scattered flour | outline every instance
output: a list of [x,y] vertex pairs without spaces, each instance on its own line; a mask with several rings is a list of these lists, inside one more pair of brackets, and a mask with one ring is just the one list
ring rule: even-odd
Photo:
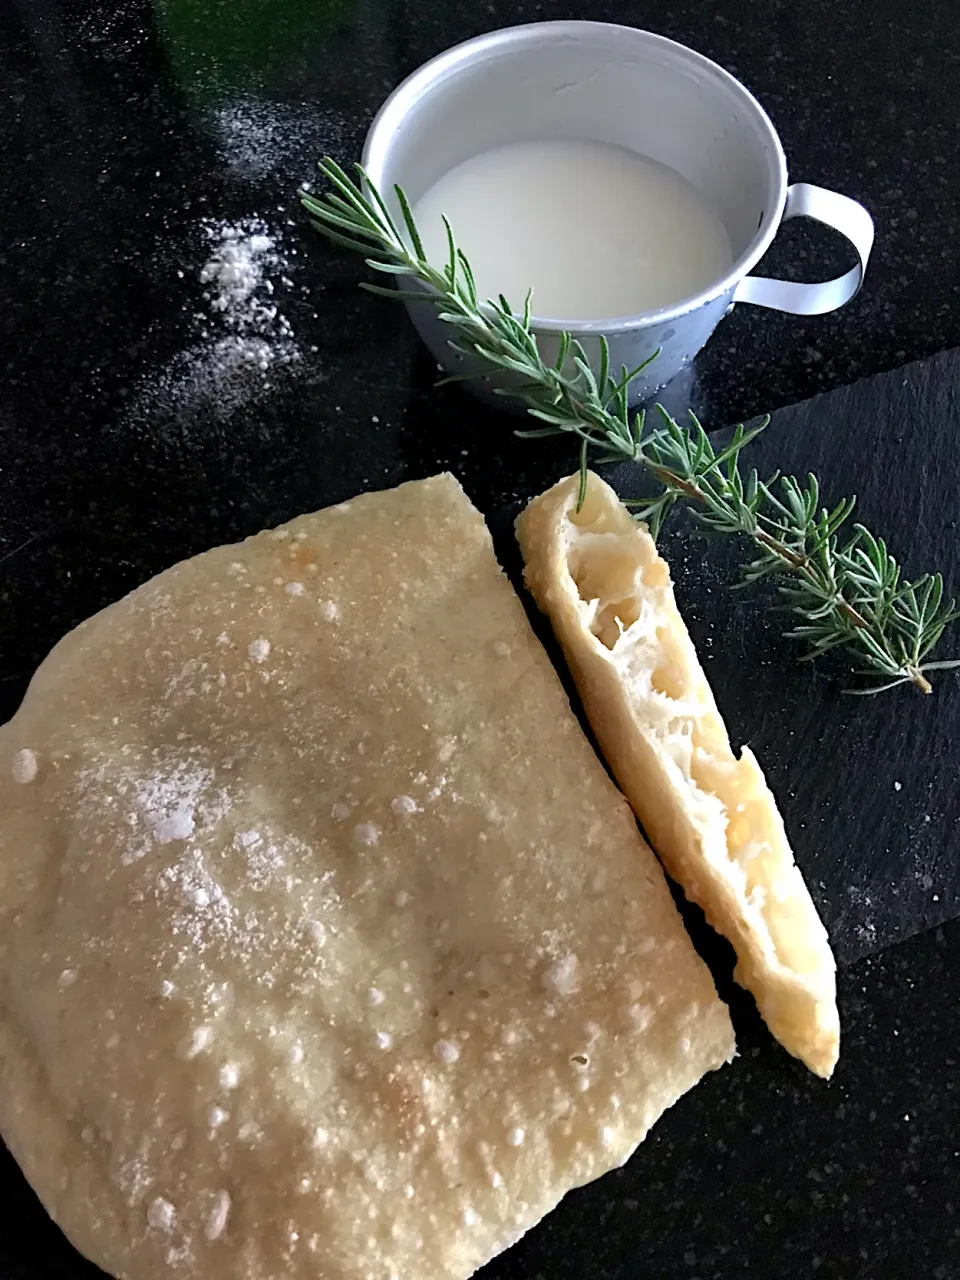
[[213,1037],[213,1029],[208,1025],[204,1025],[195,1029],[184,1043],[182,1047],[180,1056],[187,1060],[191,1060],[199,1055],[211,1044]]
[[159,769],[149,777],[135,779],[132,785],[133,811],[129,815],[131,839],[122,855],[123,864],[129,865],[145,856],[156,843],[162,845],[177,840],[187,840],[198,830],[215,824],[229,809],[229,801],[223,791],[212,791],[213,774],[211,770],[178,764],[171,768]]
[[544,987],[557,993],[562,996],[567,996],[575,993],[579,986],[578,959],[575,954],[568,954],[555,962],[546,971],[543,977],[543,983]]
[[279,347],[264,337],[233,334],[221,337],[205,333],[204,338],[176,355],[156,374],[148,377],[138,388],[126,421],[175,428],[195,418],[207,416],[219,422],[227,420],[237,411],[262,399],[274,384],[274,379],[299,358],[297,347],[290,340]]
[[227,1190],[220,1190],[216,1194],[211,1208],[208,1213],[205,1228],[206,1238],[210,1241],[215,1241],[222,1235],[226,1227],[231,1208],[231,1198]]
[[163,845],[177,839],[186,840],[193,834],[196,826],[195,811],[200,796],[213,777],[209,770],[191,770],[184,766],[179,766],[165,776],[158,774],[136,785],[136,796],[138,808],[156,842]]
[[286,259],[281,256],[275,238],[260,219],[248,218],[235,223],[206,221],[203,226],[211,251],[199,274],[199,281],[208,287],[205,296],[212,311],[222,317],[226,327],[239,334],[290,337],[290,326],[274,301],[275,286],[268,273],[272,269],[287,267]]
[[173,1228],[176,1218],[176,1212],[173,1203],[159,1196],[151,1202],[147,1210],[147,1218],[148,1226],[155,1230],[162,1231],[169,1231]]
[[37,755],[27,747],[20,750],[14,755],[11,768],[12,777],[15,782],[21,784],[28,784],[36,779],[38,768]]
[[205,306],[189,323],[197,339],[157,373],[146,378],[135,394],[126,421],[162,425],[168,420],[179,427],[192,417],[207,415],[222,422],[239,409],[261,399],[301,357],[291,326],[277,302],[278,289],[291,290],[290,264],[278,237],[256,216],[235,221],[204,219],[199,226],[205,257],[199,269],[177,269],[180,277],[196,275]]
[[91,8],[86,16],[78,16],[73,28],[78,44],[88,46],[104,59],[115,62],[128,58],[136,48],[150,38],[146,23],[137,22],[135,12],[131,12],[132,6],[113,6],[113,12]]
[[170,920],[171,940],[177,939],[188,952],[200,953],[215,941],[221,945],[230,938],[237,926],[237,914],[219,883],[206,865],[202,853],[196,849],[189,849],[180,859],[163,870],[156,881],[156,890],[159,896],[171,901],[172,910]]
[[326,943],[327,933],[326,928],[322,922],[317,920],[313,920],[306,923],[305,928],[307,934],[314,943],[318,946],[322,946]]
[[213,128],[217,146],[223,160],[234,175],[247,180],[257,180],[278,172],[292,179],[312,177],[320,156],[329,154],[343,163],[359,152],[361,135],[358,125],[346,116],[317,104],[259,101],[251,97],[245,97],[218,110],[214,116]]
[[258,638],[251,643],[248,648],[248,653],[251,659],[257,663],[262,663],[269,655],[272,647],[270,641],[264,638]]
[[218,1106],[213,1106],[208,1113],[208,1124],[211,1129],[216,1129],[221,1127],[229,1118],[229,1112]]
[[219,1081],[222,1089],[229,1091],[235,1089],[239,1083],[239,1073],[238,1069],[235,1065],[228,1063],[221,1068],[219,1074]]

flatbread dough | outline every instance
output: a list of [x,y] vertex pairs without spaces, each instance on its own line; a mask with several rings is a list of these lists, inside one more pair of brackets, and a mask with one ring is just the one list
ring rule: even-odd
[[51,1214],[86,1255],[126,1280],[400,1280],[461,1280],[539,1220],[570,1189],[624,1162],[661,1112],[734,1051],[730,1018],[684,931],[660,869],[575,721],[558,680],[497,564],[483,520],[448,475],[349,502],[174,567],[76,629],[39,668],[19,713],[0,732],[0,1130]]
[[578,513],[579,476],[570,476],[533,501],[517,521],[530,592],[550,618],[570,666],[601,749],[670,875],[704,911],[709,922],[732,942],[738,954],[737,978],[754,996],[763,1017],[782,1044],[820,1076],[830,1077],[838,1057],[839,1033],[834,960],[828,937],[791,851],[776,802],[750,749],[744,746],[739,760],[732,752],[725,727],[674,598],[669,571],[645,528],[633,520],[606,482],[590,472],[584,504]]

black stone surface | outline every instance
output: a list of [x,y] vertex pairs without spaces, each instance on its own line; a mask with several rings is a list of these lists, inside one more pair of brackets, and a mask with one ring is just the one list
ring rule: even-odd
[[[357,293],[357,267],[304,232],[292,193],[323,151],[350,161],[379,102],[400,78],[442,47],[500,24],[572,16],[646,25],[715,57],[755,90],[780,130],[794,175],[862,198],[877,219],[878,242],[862,295],[836,315],[804,320],[738,307],[668,403],[694,407],[717,427],[895,367],[891,375],[783,411],[753,450],[759,469],[818,470],[828,494],[858,491],[864,521],[887,536],[911,573],[939,567],[960,590],[955,432],[960,424],[958,355],[896,368],[960,344],[960,253],[956,245],[960,7],[936,0],[790,4],[679,0],[668,8],[619,0],[442,5],[416,0],[133,0],[10,0],[0,8],[0,678],[0,719],[14,712],[32,669],[70,626],[181,557],[354,493],[449,467],[489,517],[507,569],[518,569],[509,525],[521,502],[574,464],[564,442],[519,443],[511,423],[453,389],[433,390],[434,369],[396,308]],[[873,1280],[960,1277],[957,1057],[960,1038],[958,947],[960,677],[944,675],[928,700],[903,689],[868,702],[840,698],[840,670],[800,668],[755,594],[729,595],[736,549],[696,539],[681,521],[666,539],[681,598],[735,740],[753,744],[778,790],[797,852],[839,951],[845,1047],[834,1082],[815,1082],[770,1042],[746,997],[730,987],[728,951],[687,914],[733,1005],[742,1057],[671,1110],[627,1167],[577,1194],[484,1275],[528,1280],[836,1276]],[[197,275],[208,251],[202,219],[258,215],[283,239],[291,283],[280,299],[303,356],[287,375],[198,395],[161,396],[201,337],[208,310]],[[0,1161],[0,1280],[75,1280],[98,1273],[72,1253],[4,1153]],[[848,263],[842,244],[791,224],[764,269],[796,278],[823,277]],[[626,491],[636,480],[622,470],[611,477]]]
[[[825,660],[812,668],[792,660],[804,650],[780,634],[791,624],[788,615],[768,611],[774,594],[759,588],[731,594],[724,585],[737,582],[743,547],[732,541],[706,540],[682,517],[664,534],[663,546],[678,581],[678,596],[734,740],[749,743],[757,753],[786,814],[797,858],[809,877],[840,961],[850,961],[960,913],[960,791],[957,787],[960,731],[960,671],[931,673],[936,692],[926,698],[909,685],[869,698],[844,696],[844,687],[869,687],[851,672],[856,663]],[[960,429],[960,351],[953,350],[774,412],[770,426],[748,449],[760,475],[817,473],[823,501],[832,506],[842,495],[857,495],[856,518],[885,538],[908,578],[937,569],[960,595],[960,513],[955,456]],[[934,658],[960,657],[960,627],[944,636]],[[609,477],[624,494],[636,488],[637,478],[624,466]]]

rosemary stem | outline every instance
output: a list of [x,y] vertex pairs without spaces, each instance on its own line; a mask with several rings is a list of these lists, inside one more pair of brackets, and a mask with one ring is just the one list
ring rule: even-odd
[[933,690],[932,685],[919,668],[912,666],[907,669],[912,683],[924,694],[932,694]]
[[764,531],[757,529],[753,531],[746,530],[756,541],[769,550],[773,552],[794,569],[800,572],[809,568],[809,561],[807,557],[796,553]]
[[870,624],[839,591],[834,598],[837,607],[840,611],[855,627],[866,630],[870,630]]
[[666,486],[678,490],[691,500],[705,505],[707,500],[704,492],[697,486],[675,472],[644,459],[640,460],[646,469]]

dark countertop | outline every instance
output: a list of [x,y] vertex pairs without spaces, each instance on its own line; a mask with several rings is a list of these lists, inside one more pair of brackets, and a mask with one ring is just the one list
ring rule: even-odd
[[[0,720],[14,711],[34,667],[66,629],[178,558],[357,492],[467,461],[475,498],[502,530],[518,504],[573,464],[565,444],[524,444],[509,436],[510,424],[455,389],[432,390],[434,371],[398,309],[357,292],[358,264],[333,253],[303,229],[294,194],[320,154],[357,158],[366,126],[388,90],[427,57],[464,38],[504,24],[570,16],[643,25],[696,47],[742,78],[773,116],[794,176],[862,199],[877,220],[877,244],[862,295],[836,315],[804,320],[741,306],[722,326],[677,395],[718,426],[960,344],[957,135],[960,116],[960,7],[935,0],[794,4],[680,0],[668,7],[620,2],[442,5],[416,0],[161,0],[9,0],[0,10],[0,232],[0,710]],[[761,1276],[766,1280],[815,1274],[870,1279],[960,1276],[957,1046],[960,1041],[960,930],[950,922],[877,953],[865,946],[840,973],[846,1050],[830,1086],[812,1080],[773,1047],[744,999],[732,994],[742,1057],[666,1116],[626,1169],[579,1193],[489,1273],[532,1280]],[[248,376],[200,379],[194,358],[219,330],[197,275],[210,250],[204,220],[262,218],[280,242],[279,304],[292,329],[297,359]],[[0,1227],[0,1280],[92,1276],[58,1238],[6,1156],[0,1186],[12,1212]],[[816,279],[848,264],[841,243],[792,224],[765,265],[771,273]],[[922,420],[905,445],[923,449]]]

